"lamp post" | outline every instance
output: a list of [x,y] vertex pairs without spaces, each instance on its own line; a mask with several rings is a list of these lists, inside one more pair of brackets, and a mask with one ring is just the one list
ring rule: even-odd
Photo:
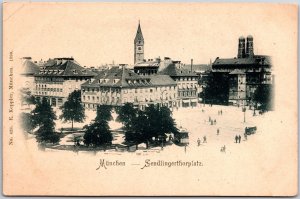
[[204,98],[203,101],[204,105],[202,106],[205,107],[205,88],[207,87],[203,86],[202,86]]
[[244,113],[244,124],[246,121],[246,117],[245,119],[246,114],[246,110],[245,103],[244,101],[242,110]]

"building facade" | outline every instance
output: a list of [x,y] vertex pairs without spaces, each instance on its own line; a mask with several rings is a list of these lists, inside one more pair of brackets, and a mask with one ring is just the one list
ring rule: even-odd
[[21,73],[21,77],[23,80],[22,88],[28,91],[32,94],[34,91],[35,82],[34,81],[34,75],[38,73],[40,69],[36,62],[32,61],[32,58],[30,57],[25,57],[21,58],[21,66],[22,64]]
[[116,106],[120,106],[126,103],[133,103],[137,107],[143,109],[150,104],[158,104],[170,107],[175,106],[177,97],[177,85],[168,75],[160,75],[144,76],[138,75],[124,66],[117,66],[110,69],[101,71],[98,76],[81,85],[82,98],[85,108],[95,110],[97,106],[102,104]]
[[198,80],[198,75],[192,71],[185,68],[183,66],[180,61],[171,61],[173,62],[166,67],[161,70],[160,70],[158,74],[162,74],[170,76],[177,84],[177,95],[176,106],[179,107],[193,107],[197,106],[198,100],[199,87]]
[[48,98],[51,105],[55,107],[60,106],[66,101],[70,93],[71,93],[75,90],[80,90],[81,84],[89,80],[97,74],[82,67],[72,58],[53,58],[55,59],[50,59],[43,65],[38,73],[34,75],[35,81],[34,94],[38,100],[44,97]]
[[247,36],[246,41],[244,37],[239,37],[238,50],[238,56],[233,58],[227,58],[225,59],[217,57],[212,66],[212,73],[216,76],[221,75],[228,78],[229,90],[229,95],[228,102],[233,104],[244,105],[249,103],[253,98],[255,92],[259,85],[264,84],[273,84],[272,65],[270,57],[265,55],[254,55],[253,44],[253,36]]

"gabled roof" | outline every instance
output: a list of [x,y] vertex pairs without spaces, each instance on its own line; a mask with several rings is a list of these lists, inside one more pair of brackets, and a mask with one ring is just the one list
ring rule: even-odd
[[139,23],[136,35],[134,42],[135,43],[137,43],[140,39],[140,41],[144,41],[143,35],[141,30],[140,23]]
[[98,75],[90,70],[86,69],[81,66],[72,58],[56,58],[54,59],[49,59],[41,68],[38,74],[34,75],[37,76],[68,76],[68,77],[72,76],[91,77]]
[[170,64],[166,67],[162,69],[162,70],[157,73],[163,75],[168,75],[172,77],[181,76],[197,76],[196,74],[189,69],[187,69],[183,67],[178,67],[173,63]]
[[31,59],[27,59],[27,58],[23,60],[22,67],[22,74],[25,75],[34,75],[34,74],[39,72],[40,69],[38,65],[31,61]]
[[178,84],[168,75],[161,75],[157,74],[159,75],[152,75],[150,76],[152,85],[157,86],[165,85],[166,86],[175,86]]
[[[195,72],[202,71],[206,71],[211,69],[211,65],[205,64],[196,64],[192,66],[192,70]],[[187,70],[191,70],[191,65],[189,64],[187,64],[182,67]]]
[[93,87],[147,87],[163,85],[165,86],[170,85],[176,85],[176,82],[172,80],[169,76],[164,75],[142,76],[139,75],[128,69],[123,66],[122,68],[120,67],[112,67],[111,69],[107,69],[100,72],[95,78],[90,81],[84,83],[82,86]]
[[215,60],[212,67],[224,66],[229,67],[231,66],[234,67],[238,65],[249,66],[258,66],[267,65],[271,66],[271,59],[269,56],[259,55],[255,55],[254,57],[240,58],[225,58],[227,59],[221,58],[223,59],[218,58]]

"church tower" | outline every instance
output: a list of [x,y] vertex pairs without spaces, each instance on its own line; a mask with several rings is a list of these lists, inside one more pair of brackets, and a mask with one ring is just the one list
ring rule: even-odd
[[144,40],[141,29],[140,24],[141,23],[139,23],[135,39],[134,40],[134,64],[141,62],[143,62],[144,58]]

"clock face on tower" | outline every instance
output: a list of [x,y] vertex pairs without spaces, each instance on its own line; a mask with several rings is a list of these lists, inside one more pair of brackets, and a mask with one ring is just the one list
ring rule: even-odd
[[143,47],[141,46],[137,46],[137,52],[143,52]]

